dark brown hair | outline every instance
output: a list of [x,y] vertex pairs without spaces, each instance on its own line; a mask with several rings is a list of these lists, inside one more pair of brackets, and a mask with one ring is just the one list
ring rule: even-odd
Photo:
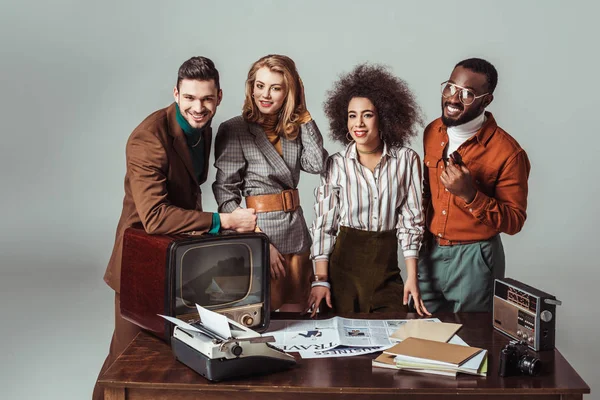
[[496,68],[489,62],[483,59],[479,58],[471,58],[463,60],[456,64],[455,68],[460,66],[464,68],[468,69],[474,72],[479,73],[486,75],[487,84],[489,93],[493,93],[497,85],[498,79],[498,74]]
[[214,80],[217,90],[220,90],[219,74],[212,60],[201,56],[197,56],[191,58],[183,63],[178,70],[178,76],[176,86],[179,91],[180,83],[183,79],[190,79],[204,81]]
[[423,125],[421,111],[415,99],[406,82],[393,75],[386,67],[378,65],[361,64],[348,74],[342,75],[327,94],[324,104],[324,111],[330,123],[330,135],[333,140],[341,142],[345,144],[349,143],[347,136],[348,105],[351,99],[357,97],[368,98],[375,106],[379,120],[379,129],[382,140],[389,146],[404,146],[408,144],[411,138],[418,134],[418,127]]

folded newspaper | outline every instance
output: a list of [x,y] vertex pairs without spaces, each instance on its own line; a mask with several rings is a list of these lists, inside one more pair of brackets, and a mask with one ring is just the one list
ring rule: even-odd
[[[334,317],[329,319],[317,320],[271,320],[268,331],[276,340],[273,345],[287,352],[298,352],[304,358],[344,357],[377,352],[390,348],[396,343],[388,338],[402,325],[411,320],[374,320]],[[441,322],[438,318],[424,319],[424,321]]]

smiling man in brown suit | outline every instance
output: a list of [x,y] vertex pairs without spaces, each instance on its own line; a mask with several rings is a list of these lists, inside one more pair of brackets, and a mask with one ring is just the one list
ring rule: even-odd
[[[253,231],[256,225],[256,216],[253,209],[238,209],[227,215],[202,211],[200,184],[206,181],[212,136],[211,121],[222,98],[219,82],[219,75],[212,61],[204,57],[193,57],[181,65],[173,94],[176,101],[168,107],[152,113],[134,130],[128,140],[126,148],[126,159],[125,194],[122,213],[117,229],[115,245],[104,278],[108,285],[115,290],[115,327],[108,356],[103,365],[100,374],[109,367],[141,329],[123,318],[120,312],[120,287],[122,240],[125,229],[140,222],[148,234],[174,234],[193,231],[197,233],[209,232],[215,233],[222,229],[231,229],[240,232]],[[102,389],[95,385],[93,399],[103,399]]]

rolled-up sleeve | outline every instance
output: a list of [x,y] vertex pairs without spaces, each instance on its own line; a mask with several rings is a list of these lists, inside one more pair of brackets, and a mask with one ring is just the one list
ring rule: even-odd
[[324,169],[324,165],[328,155],[327,151],[323,148],[323,139],[320,131],[312,118],[310,121],[300,125],[300,137],[302,145],[301,160],[301,169],[306,172],[316,174],[322,173]]
[[402,183],[400,190],[404,190],[405,195],[398,209],[397,235],[405,259],[418,257],[418,253],[423,239],[424,227],[424,220],[422,206],[422,185],[421,162],[418,155],[412,151],[411,156],[406,159],[407,164],[405,168],[399,168],[398,171],[403,176],[398,176],[398,182]]
[[311,250],[311,259],[328,259],[334,247],[339,226],[339,187],[337,165],[331,157],[327,159],[325,171],[321,176],[320,186],[315,189],[315,218],[311,227],[311,234],[313,238],[313,242]]

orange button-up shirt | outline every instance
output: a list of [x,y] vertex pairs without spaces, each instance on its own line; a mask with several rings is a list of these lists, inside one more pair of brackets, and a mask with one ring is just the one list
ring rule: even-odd
[[424,202],[428,230],[442,242],[447,244],[476,241],[489,239],[499,233],[515,234],[521,230],[526,218],[526,214],[530,163],[526,153],[514,138],[498,126],[491,113],[486,112],[486,121],[475,135],[459,146],[458,151],[462,157],[463,162],[470,172],[477,192],[472,202],[468,203],[446,190],[440,179],[441,174],[446,166],[443,156],[449,140],[446,126],[438,118],[426,127],[424,135]]

